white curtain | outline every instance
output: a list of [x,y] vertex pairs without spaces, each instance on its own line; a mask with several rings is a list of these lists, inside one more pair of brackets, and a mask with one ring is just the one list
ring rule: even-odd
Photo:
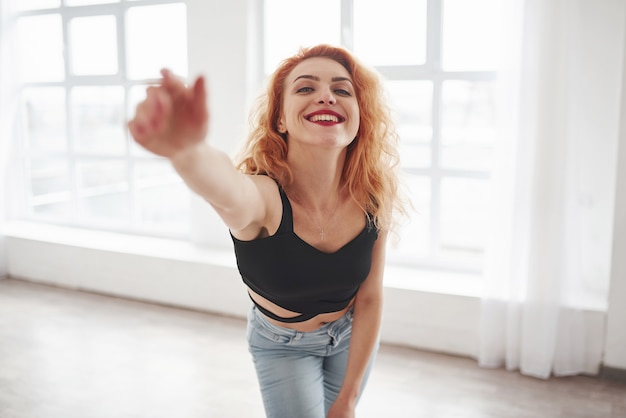
[[540,378],[597,371],[601,361],[601,350],[594,349],[603,337],[603,328],[595,327],[591,336],[587,311],[606,309],[609,281],[613,209],[619,118],[621,76],[624,54],[624,25],[626,9],[624,0],[509,0],[507,45],[501,81],[501,142],[498,151],[500,158],[494,174],[494,195],[493,234],[488,250],[482,306],[479,363],[487,367],[502,367]]
[[9,10],[7,1],[0,1],[0,278],[7,274],[5,239],[3,233],[9,207],[8,191],[10,178],[9,174],[11,162],[11,156],[13,141],[13,132],[15,121],[15,114],[17,103],[17,93],[15,79],[14,68],[11,48],[12,44],[12,28],[8,18]]

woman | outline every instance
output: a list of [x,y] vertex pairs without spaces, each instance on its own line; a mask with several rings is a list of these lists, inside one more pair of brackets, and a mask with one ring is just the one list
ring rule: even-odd
[[209,202],[230,229],[239,268],[253,304],[248,320],[248,340],[268,417],[354,417],[355,406],[365,384],[377,347],[382,308],[382,284],[386,240],[394,208],[400,208],[396,196],[397,181],[394,169],[397,162],[395,136],[378,77],[356,61],[347,50],[326,45],[301,50],[298,54],[284,61],[275,72],[256,112],[257,120],[237,167],[225,154],[205,143],[208,121],[204,80],[200,76],[190,88],[164,70],[161,86],[148,88],[146,100],[138,106],[135,118],[128,124],[135,141],[152,152],[168,158],[190,188]]

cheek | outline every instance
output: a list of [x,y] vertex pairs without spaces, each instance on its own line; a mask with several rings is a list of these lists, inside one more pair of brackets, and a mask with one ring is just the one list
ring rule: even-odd
[[297,120],[299,116],[298,103],[293,101],[287,101],[284,105],[281,114],[281,119],[286,123]]
[[354,113],[354,118],[353,116],[354,124],[354,129],[357,133],[360,127],[360,113],[357,108],[357,110]]
[[360,120],[360,107],[356,103],[352,106],[351,110],[352,118],[358,121]]

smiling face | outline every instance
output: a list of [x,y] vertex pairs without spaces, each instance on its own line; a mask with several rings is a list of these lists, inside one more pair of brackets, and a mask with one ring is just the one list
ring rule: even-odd
[[278,130],[286,135],[290,144],[297,143],[330,147],[345,147],[351,143],[356,136],[359,126],[359,109],[354,86],[347,70],[340,64],[332,59],[318,57],[307,59],[298,64],[290,73],[285,82],[283,94],[283,105],[281,115],[278,124]]

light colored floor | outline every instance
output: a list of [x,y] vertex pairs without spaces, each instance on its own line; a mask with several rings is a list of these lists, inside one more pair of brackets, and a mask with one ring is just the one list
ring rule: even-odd
[[[0,418],[259,418],[264,416],[255,376],[245,342],[245,324],[243,320],[56,288],[15,280],[0,280]],[[358,418],[417,417],[431,418],[526,417],[626,417],[626,384],[583,376],[543,381],[502,370],[480,369],[473,360],[383,345],[357,413]]]

